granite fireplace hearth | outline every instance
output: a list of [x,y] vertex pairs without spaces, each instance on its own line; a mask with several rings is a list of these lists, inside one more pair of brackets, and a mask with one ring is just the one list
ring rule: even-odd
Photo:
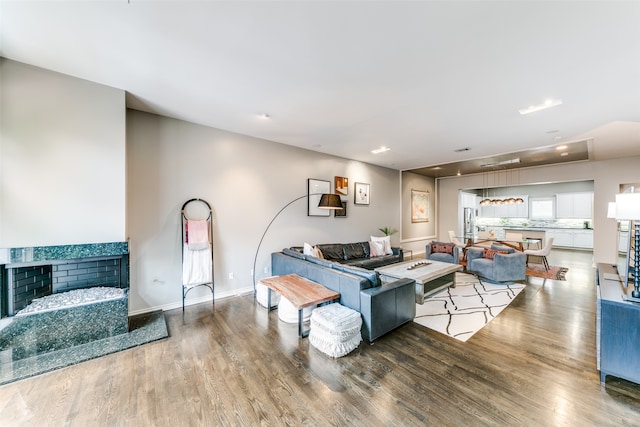
[[128,313],[129,278],[129,254],[127,242],[4,249],[0,252],[0,384],[3,384],[167,337],[166,325],[162,311],[129,318]]

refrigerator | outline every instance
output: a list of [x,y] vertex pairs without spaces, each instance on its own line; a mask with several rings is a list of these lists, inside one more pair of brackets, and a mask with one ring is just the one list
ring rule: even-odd
[[463,211],[463,231],[465,240],[468,239],[472,239],[474,235],[476,223],[476,208],[465,207]]

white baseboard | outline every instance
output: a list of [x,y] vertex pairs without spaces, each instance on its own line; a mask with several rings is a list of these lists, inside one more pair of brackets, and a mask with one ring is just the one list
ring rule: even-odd
[[[160,310],[165,311],[182,308],[182,300],[158,306],[150,307],[133,311],[129,311],[129,316],[134,316]],[[235,289],[230,291],[220,292],[215,292],[215,300],[219,300],[225,298],[245,295],[249,293],[253,293],[253,287],[245,287],[247,288]],[[211,295],[201,296],[203,297],[191,298],[187,297],[185,300],[185,307],[192,305],[213,301]]]

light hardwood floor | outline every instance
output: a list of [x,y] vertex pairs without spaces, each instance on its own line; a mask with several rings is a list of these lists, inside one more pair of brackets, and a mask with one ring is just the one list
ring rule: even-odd
[[596,367],[594,271],[591,252],[552,251],[550,264],[568,266],[567,281],[530,279],[526,288],[506,310],[464,344],[411,322],[369,345],[364,343],[347,357],[332,360],[309,346],[309,340],[297,338],[297,326],[278,322],[276,311],[269,313],[255,304],[251,295],[216,301],[214,309],[208,303],[166,313],[171,338],[0,387],[0,426],[72,425],[77,426],[192,426],[242,425],[461,426],[492,425],[521,426],[607,426],[640,425],[640,385],[609,377],[602,387]]

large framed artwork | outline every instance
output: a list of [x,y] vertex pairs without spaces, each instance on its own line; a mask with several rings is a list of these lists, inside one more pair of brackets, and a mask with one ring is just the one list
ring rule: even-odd
[[343,177],[335,176],[335,190],[336,194],[343,195],[345,196],[348,195],[348,179],[347,177]]
[[354,204],[359,205],[369,205],[370,201],[370,184],[356,182],[354,186]]
[[327,209],[323,209],[317,208],[321,198],[321,194],[330,193],[330,181],[321,180],[313,179],[308,179],[308,216],[322,216],[327,217],[331,215],[331,210]]
[[414,223],[425,222],[429,222],[429,192],[427,191],[416,190],[412,189],[411,192],[411,222]]

